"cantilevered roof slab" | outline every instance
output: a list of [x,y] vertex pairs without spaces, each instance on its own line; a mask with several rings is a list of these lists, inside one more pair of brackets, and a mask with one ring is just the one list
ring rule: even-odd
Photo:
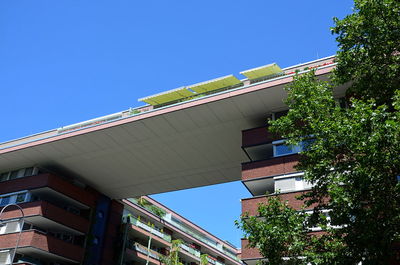
[[[196,187],[239,180],[241,176],[241,163],[248,160],[241,148],[241,130],[264,125],[268,113],[285,109],[281,99],[285,97],[283,86],[293,80],[290,75],[276,79],[265,81],[212,95],[152,110],[132,116],[76,130],[53,135],[49,132],[44,133],[44,138],[37,134],[32,141],[28,138],[0,145],[0,172],[36,165],[60,172],[67,176],[74,176],[112,198],[124,198]],[[331,65],[316,71],[324,79],[334,66]],[[337,92],[343,93],[343,88]]]

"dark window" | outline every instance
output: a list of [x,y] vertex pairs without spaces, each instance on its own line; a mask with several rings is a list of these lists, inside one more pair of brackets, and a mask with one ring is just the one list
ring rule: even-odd
[[9,172],[5,172],[7,173],[2,173],[0,176],[0,181],[7,181],[8,180]]
[[33,169],[35,168],[31,167],[30,168],[26,168],[25,171],[24,176],[32,176],[33,174]]
[[9,177],[10,180],[15,179],[18,177],[18,170],[14,170],[16,171],[12,171],[10,174],[10,179]]
[[22,193],[18,194],[16,199],[16,203],[20,203],[25,202],[25,200],[27,193]]
[[8,196],[1,198],[1,202],[0,205],[4,206],[5,205],[9,204],[11,196]]

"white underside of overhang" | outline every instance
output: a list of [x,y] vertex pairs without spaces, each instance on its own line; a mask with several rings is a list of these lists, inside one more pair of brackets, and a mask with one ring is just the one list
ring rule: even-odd
[[241,130],[266,125],[268,113],[284,109],[282,99],[286,95],[281,85],[214,101],[210,100],[203,104],[185,107],[175,111],[158,115],[103,129],[17,150],[0,155],[0,172],[26,166],[37,165],[73,176],[113,198],[123,198],[141,195],[158,193],[239,180],[241,176],[241,163],[248,160],[241,148]]

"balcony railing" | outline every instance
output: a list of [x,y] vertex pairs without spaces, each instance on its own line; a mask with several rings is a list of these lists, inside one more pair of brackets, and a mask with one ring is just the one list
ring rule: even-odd
[[[204,243],[221,252],[233,259],[240,262],[240,259],[236,256],[229,252],[224,250],[222,244],[215,243],[207,239],[207,238],[196,233],[190,229],[177,222],[174,222],[171,218],[170,214],[167,214],[160,218],[171,224],[180,230],[190,235]],[[132,217],[130,218],[137,220],[140,224],[136,226],[142,227],[148,231],[151,231],[147,229],[152,229],[160,233],[159,231],[144,224],[139,221],[136,218]],[[139,205],[137,199],[131,198],[129,201],[139,206],[143,208],[141,205]],[[168,242],[171,242],[171,237],[168,235],[163,235],[169,237]],[[164,239],[166,238],[162,237],[160,237]],[[196,255],[197,257],[197,254],[193,254]]]
[[197,257],[200,257],[201,254],[199,250],[198,252],[198,250],[186,245],[187,244],[181,244],[180,246],[182,250],[184,250]]
[[155,235],[167,241],[167,242],[171,242],[171,236],[164,233],[140,221],[136,218],[132,216],[129,216],[129,223],[130,223],[145,230],[149,232],[153,235]]
[[160,258],[161,254],[156,252],[156,251],[150,249],[150,250],[144,246],[136,242],[131,246],[132,249],[137,251],[148,256],[158,260],[160,260]]
[[208,260],[210,264],[216,265],[216,261],[217,262],[214,258],[212,258],[209,256],[207,256],[207,260]]
[[218,265],[225,265],[225,264],[218,261],[215,261],[215,264]]

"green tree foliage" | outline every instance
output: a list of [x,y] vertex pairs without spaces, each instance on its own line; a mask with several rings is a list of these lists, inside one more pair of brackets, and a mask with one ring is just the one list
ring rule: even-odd
[[[399,182],[400,168],[400,15],[400,0],[356,0],[354,13],[341,20],[336,19],[333,32],[338,35],[339,51],[337,57],[338,64],[330,83],[319,81],[312,72],[299,76],[287,87],[288,97],[285,102],[289,108],[288,115],[271,123],[270,129],[288,139],[287,144],[301,144],[305,147],[297,169],[305,172],[304,178],[314,185],[313,189],[302,196],[306,207],[315,207],[312,214],[306,216],[303,211],[296,211],[285,203],[271,197],[266,204],[259,205],[259,218],[244,216],[237,225],[243,229],[251,247],[257,247],[270,265],[282,264],[282,259],[286,259],[288,263],[301,264],[387,264],[396,257],[393,249],[394,243],[400,241],[400,186]],[[334,87],[346,84],[350,86],[347,92],[348,108],[341,108],[335,101],[333,95]],[[322,227],[326,233],[320,235],[308,234],[310,227]],[[330,220],[321,213],[329,210]]]
[[[258,248],[263,256],[272,264],[282,264],[282,257],[296,257],[302,255],[308,238],[307,231],[305,227],[306,221],[306,216],[304,212],[298,213],[285,202],[282,202],[279,197],[269,197],[267,204],[261,204],[258,209],[259,216],[250,216],[246,213],[243,217],[242,222],[236,221],[236,225],[246,232],[246,235],[249,241],[249,247]],[[289,264],[298,264],[301,260],[294,258],[290,260]]]
[[208,257],[207,259],[208,255],[206,254],[201,254],[200,257],[200,265],[207,265],[209,264]]
[[337,59],[339,63],[336,69],[336,77],[338,83],[353,82],[350,92],[363,99],[376,98],[378,105],[390,101],[394,94],[394,91],[400,87],[400,5],[398,0],[355,0],[354,13],[341,20],[335,18],[335,27],[332,28],[332,32],[338,35],[336,39],[339,46],[339,50],[337,54]]
[[179,252],[181,248],[181,243],[182,245],[183,241],[179,239],[175,239],[177,240],[172,240],[172,243],[169,251],[169,255],[165,256],[160,256],[160,259],[163,264],[168,265],[183,265],[179,257]]
[[161,218],[165,216],[166,214],[166,212],[162,209],[152,204],[144,198],[143,197],[139,197],[137,200],[138,205],[139,205],[144,208],[153,213],[156,215]]

